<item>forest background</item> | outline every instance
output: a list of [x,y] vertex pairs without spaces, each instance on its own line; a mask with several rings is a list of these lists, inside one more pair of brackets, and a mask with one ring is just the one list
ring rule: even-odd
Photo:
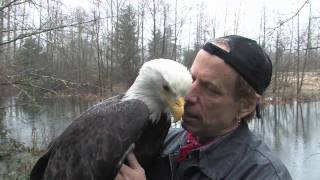
[[320,83],[319,79],[320,67],[319,49],[320,37],[320,12],[315,8],[317,1],[287,1],[289,4],[278,4],[282,9],[275,9],[271,1],[214,1],[207,5],[205,1],[163,0],[137,0],[131,1],[115,0],[79,1],[64,0],[2,0],[0,6],[0,93],[6,87],[12,87],[20,96],[34,103],[40,97],[71,95],[104,98],[126,90],[134,80],[141,65],[148,60],[158,58],[169,58],[180,62],[190,67],[196,53],[206,41],[220,36],[232,34],[244,35],[257,41],[269,54],[273,62],[273,73],[272,84],[266,94],[274,100],[281,100],[300,99],[307,100],[314,99],[319,93]]

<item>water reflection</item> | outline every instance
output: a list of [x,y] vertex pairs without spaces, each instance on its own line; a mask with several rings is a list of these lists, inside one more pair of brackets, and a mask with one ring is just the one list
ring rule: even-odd
[[41,149],[46,147],[50,143],[53,138],[57,136],[70,124],[72,120],[76,117],[82,112],[86,110],[92,103],[82,101],[77,98],[70,98],[46,99],[46,101],[41,103],[42,107],[40,109],[35,107],[27,106],[10,106],[14,104],[19,104],[16,99],[12,97],[8,99],[4,105],[8,107],[4,112],[4,119],[2,123],[4,124],[5,128],[8,132],[9,137],[23,143],[28,147],[39,148]]
[[320,155],[320,139],[319,141],[320,133],[320,124],[318,120],[320,115],[319,108],[320,102],[298,103],[295,102],[291,104],[281,105],[272,105],[265,108],[263,112],[263,120],[255,120],[250,123],[250,128],[259,136],[261,136],[269,146],[282,160],[287,166],[294,179],[319,179],[320,177]]
[[[320,102],[298,103],[294,103],[282,105],[267,105],[262,112],[263,119],[257,120],[255,119],[250,122],[249,127],[268,144],[271,149],[278,155],[288,168],[294,179],[306,179],[310,180],[315,179],[320,179],[320,146],[320,123],[318,120],[320,117],[320,112],[319,110]],[[42,103],[44,108],[38,109],[31,108],[27,106],[11,106],[13,104],[18,104],[15,98],[8,98],[1,106],[10,106],[9,108],[2,109],[2,115],[0,110],[0,126],[2,141],[0,138],[0,144],[4,142],[3,131],[6,136],[13,138],[29,147],[45,148],[52,139],[57,136],[71,123],[72,119],[78,116],[81,112],[85,111],[88,107],[92,106],[94,102],[82,101],[76,98],[66,98],[47,100]]]

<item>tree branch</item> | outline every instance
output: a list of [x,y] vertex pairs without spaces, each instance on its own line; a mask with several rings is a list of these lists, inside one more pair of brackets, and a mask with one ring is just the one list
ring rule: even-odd
[[83,24],[91,23],[96,21],[99,20],[107,18],[109,18],[110,17],[106,17],[104,18],[100,18],[91,20],[78,23],[75,23],[67,25],[63,25],[55,27],[44,29],[29,33],[21,34],[17,37],[11,40],[1,43],[0,42],[0,46],[14,42],[18,40],[22,39],[35,35],[50,31],[56,30],[59,29],[64,29],[62,28],[77,26]]
[[272,30],[267,34],[272,34],[275,30],[279,28],[286,23],[291,20],[299,14],[302,9],[303,9],[305,5],[309,3],[309,0],[306,0],[300,7],[295,14],[294,14],[290,17],[282,21],[280,20],[279,24],[275,27],[271,28],[267,28],[270,29]]
[[8,106],[4,106],[0,107],[0,109],[5,109],[11,107],[23,106],[28,105],[28,103],[24,103],[22,104],[15,104]]
[[320,155],[320,153],[315,153],[310,155],[303,161],[306,161],[310,159],[311,157],[315,156]]
[[31,102],[35,102],[35,99],[25,90],[21,88],[15,84],[11,82],[8,78],[4,77],[4,78],[7,82],[8,84],[17,89],[21,92],[25,94],[31,101]]
[[21,0],[14,0],[10,2],[9,1],[6,5],[5,3],[1,8],[0,6],[0,11],[4,11],[3,10],[12,6],[20,5],[21,4],[26,3],[30,0],[26,0],[23,2],[17,2]]
[[54,81],[58,81],[62,83],[67,87],[68,87],[68,84],[72,86],[87,86],[90,84],[84,83],[79,83],[73,82],[66,80],[57,78],[53,76],[42,75],[34,73],[31,73],[31,75],[43,78],[50,79]]

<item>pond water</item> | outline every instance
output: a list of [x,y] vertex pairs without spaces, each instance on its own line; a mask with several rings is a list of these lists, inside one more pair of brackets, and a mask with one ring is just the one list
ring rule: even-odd
[[299,180],[309,179],[307,180],[319,180],[320,178],[320,123],[319,119],[320,117],[320,102],[299,103],[295,102],[291,104],[277,105],[271,105],[266,107],[263,112],[264,120],[256,120],[250,123],[250,128],[268,144],[271,149],[275,152],[286,165],[294,179]]
[[[254,119],[248,126],[268,144],[270,148],[274,151],[287,166],[293,178],[297,180],[303,179],[314,180],[320,179],[320,123],[318,119],[320,118],[320,102],[297,103],[295,102],[291,104],[275,105],[267,105],[262,112],[264,118],[259,120]],[[42,107],[34,109],[27,106],[11,106],[19,103],[13,96],[2,101],[0,107],[7,107],[0,109],[0,145],[4,145],[9,139],[14,139],[28,147],[44,149],[52,139],[60,134],[71,122],[77,116],[95,103],[81,100],[76,98],[60,98],[47,100],[41,103]]]
[[[34,147],[42,149],[47,147],[53,138],[57,136],[71,123],[73,119],[80,115],[80,113],[84,111],[89,107],[95,103],[82,100],[78,98],[64,98],[46,99],[45,102],[41,102],[41,108],[26,106],[22,103],[17,101],[14,97],[10,97],[4,102],[2,106],[7,107],[4,111],[3,116],[2,125],[7,132],[9,138],[13,138],[19,142],[22,142],[25,146],[30,147]],[[23,104],[23,106],[11,106],[15,104]]]

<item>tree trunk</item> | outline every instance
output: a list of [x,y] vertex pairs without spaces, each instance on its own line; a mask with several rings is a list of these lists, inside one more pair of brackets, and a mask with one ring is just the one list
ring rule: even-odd
[[[10,24],[11,22],[11,8],[12,7],[8,6],[7,11],[7,29],[6,27],[7,31],[7,41],[10,41],[11,37],[10,33],[11,31],[10,27],[11,28]],[[7,56],[10,57],[11,57],[11,53],[10,49],[11,50],[10,46],[11,46],[9,42],[7,45]],[[8,60],[6,61],[10,61],[10,60],[6,58]],[[8,63],[10,62],[6,62]],[[9,0],[8,1],[9,3]]]
[[141,16],[141,56],[142,64],[143,64],[145,60],[144,49],[144,23],[145,7],[145,3],[143,2],[142,12],[140,13],[142,13]]
[[[14,9],[14,18],[13,33],[13,39],[16,39],[17,35],[17,6],[15,6]],[[15,56],[17,47],[17,43],[15,40],[13,43],[13,57]]]
[[[102,94],[102,92],[103,86],[101,77],[102,73],[102,66],[100,50],[100,44],[99,40],[100,34],[100,26],[99,21],[95,21],[94,25],[93,26],[95,37],[96,48],[97,60],[98,76],[98,80],[99,92],[101,96]],[[100,10],[99,3],[100,2],[97,2],[98,4],[96,4],[98,9],[95,9],[93,13],[94,15],[94,19],[96,19],[100,18],[99,11]]]
[[[3,41],[3,32],[2,30],[4,29],[4,25],[3,22],[4,24],[4,19],[3,15],[4,17],[3,11],[0,11],[0,45]],[[3,62],[3,54],[4,52],[3,53],[3,48],[4,47],[0,46],[0,61],[1,65]],[[3,2],[2,0],[0,4],[2,7]]]
[[177,0],[175,2],[175,20],[174,27],[175,31],[174,29],[175,33],[174,40],[173,55],[174,55],[173,57],[176,62],[177,58]]
[[155,0],[153,0],[153,15],[152,13],[153,17],[153,57],[151,57],[152,59],[155,58],[156,52],[156,7]]
[[164,17],[163,22],[163,33],[162,46],[161,53],[161,57],[164,57],[165,56],[165,52],[166,46],[165,48],[166,36],[166,28],[167,12],[166,5],[164,5],[163,14],[163,19]]
[[310,55],[309,50],[311,46],[311,19],[312,21],[311,12],[311,3],[309,6],[309,18],[308,23],[307,38],[307,42],[305,55],[303,65],[302,67],[301,78],[299,86],[299,91],[300,93],[303,85],[304,79],[304,78],[306,67],[307,60],[311,59],[310,58]]
[[278,30],[276,40],[276,50],[275,55],[274,70],[273,75],[274,73],[274,77],[273,90],[272,89],[273,94],[278,94],[278,65],[280,53],[279,54],[280,49],[279,40],[280,36],[280,32]]
[[114,59],[113,55],[114,39],[114,27],[113,10],[113,0],[109,0],[111,1],[110,5],[111,3],[110,11],[111,9],[111,34],[112,34],[111,38],[110,47],[111,47],[110,54],[110,89],[112,93],[113,91],[113,59]]
[[299,17],[299,13],[297,16],[297,57],[296,61],[297,59],[296,72],[296,90],[297,98],[300,94],[300,81],[299,83],[300,79],[300,29],[298,28],[300,28],[299,24],[300,26]]

